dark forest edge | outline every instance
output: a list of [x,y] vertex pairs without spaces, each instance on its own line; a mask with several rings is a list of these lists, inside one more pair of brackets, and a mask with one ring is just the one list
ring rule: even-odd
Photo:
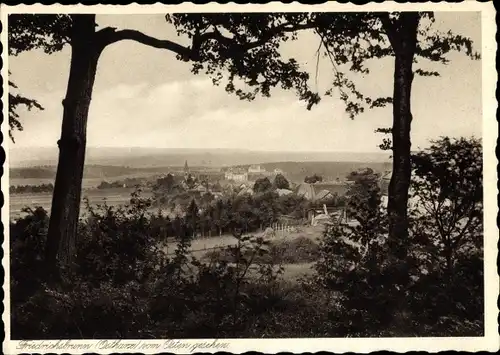
[[54,186],[52,183],[44,184],[43,183],[39,185],[23,185],[9,186],[9,192],[12,194],[35,193],[49,193],[53,192]]
[[[199,259],[190,254],[189,248],[200,221],[197,207],[188,213],[176,232],[177,249],[173,255],[166,255],[158,228],[163,226],[148,209],[151,201],[134,192],[129,203],[122,207],[86,207],[92,218],[79,221],[77,247],[73,264],[61,270],[58,279],[48,279],[43,257],[48,225],[48,214],[42,208],[30,210],[27,216],[10,224],[12,339],[85,338],[166,338],[408,336],[479,336],[483,334],[484,312],[482,198],[482,148],[479,140],[442,138],[427,150],[413,156],[413,176],[411,192],[409,254],[404,262],[391,256],[387,241],[387,211],[381,207],[381,189],[370,174],[360,175],[348,192],[347,208],[358,224],[354,226],[341,224],[328,225],[316,246],[300,241],[293,245],[284,246],[257,235],[241,233],[244,214],[229,213],[229,225],[239,242]],[[283,279],[283,263],[309,261],[307,254],[314,257],[314,273],[294,283]],[[295,254],[299,249],[305,251],[303,257],[292,260],[277,256],[291,248]]]

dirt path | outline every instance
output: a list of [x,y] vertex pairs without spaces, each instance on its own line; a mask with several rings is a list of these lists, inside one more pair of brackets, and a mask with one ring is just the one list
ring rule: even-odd
[[[237,243],[237,239],[230,235],[224,235],[220,237],[197,239],[193,241],[190,249],[193,256],[200,259],[211,249],[221,247],[225,247],[230,245],[234,245]],[[284,271],[281,278],[286,281],[296,282],[302,277],[310,275],[315,271],[312,269],[313,263],[301,263],[297,264],[283,264]],[[279,235],[271,239],[276,241],[283,240],[292,240],[300,237],[304,237],[313,240],[317,240],[322,234],[322,227],[314,226],[302,226],[295,232],[291,232],[284,235]],[[172,242],[166,246],[164,250],[170,255],[174,254],[176,247],[176,243]]]
[[[237,239],[233,236],[229,235],[224,235],[220,237],[202,238],[192,240],[190,250],[193,253],[197,253],[202,251],[204,253],[211,249],[219,247],[225,247],[230,245],[234,245],[237,243]],[[176,242],[170,242],[165,246],[164,250],[168,255],[172,254],[176,250],[177,244]]]

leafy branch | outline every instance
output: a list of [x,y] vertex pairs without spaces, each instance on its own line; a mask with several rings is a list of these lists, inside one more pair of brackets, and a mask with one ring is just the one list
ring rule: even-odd
[[[23,131],[23,127],[19,119],[20,117],[18,111],[19,106],[25,106],[27,110],[31,111],[34,107],[39,110],[45,110],[36,100],[30,99],[19,94],[14,94],[9,91],[8,103],[9,109],[9,136],[13,143],[15,143],[13,131],[17,130],[19,131]],[[8,83],[9,87],[13,89],[17,89],[18,88],[15,83],[9,80]]]

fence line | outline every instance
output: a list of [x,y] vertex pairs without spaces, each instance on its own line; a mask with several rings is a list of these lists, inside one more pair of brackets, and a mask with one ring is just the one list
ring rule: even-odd
[[283,223],[276,223],[276,222],[272,224],[271,227],[276,235],[284,236],[292,231],[294,227],[290,226],[289,224]]

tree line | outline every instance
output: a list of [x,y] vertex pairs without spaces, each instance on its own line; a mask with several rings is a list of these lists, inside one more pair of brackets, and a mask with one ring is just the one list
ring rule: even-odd
[[185,212],[174,217],[165,216],[161,210],[153,216],[151,222],[154,228],[158,228],[158,234],[165,238],[201,234],[202,236],[213,235],[232,234],[236,229],[245,234],[262,230],[278,220],[280,216],[287,215],[298,220],[305,219],[307,210],[311,206],[310,202],[301,197],[293,195],[281,196],[274,192],[268,191],[254,196],[247,194],[241,196],[227,197],[215,200],[203,206],[193,198],[185,208]]
[[101,181],[101,182],[97,187],[98,189],[119,188],[128,187],[126,188],[131,188],[139,186],[147,180],[143,178],[124,178],[126,179],[109,182],[107,181]]
[[9,186],[9,192],[12,193],[36,193],[53,192],[55,186],[51,183],[47,183],[49,184],[31,185],[23,185]]

